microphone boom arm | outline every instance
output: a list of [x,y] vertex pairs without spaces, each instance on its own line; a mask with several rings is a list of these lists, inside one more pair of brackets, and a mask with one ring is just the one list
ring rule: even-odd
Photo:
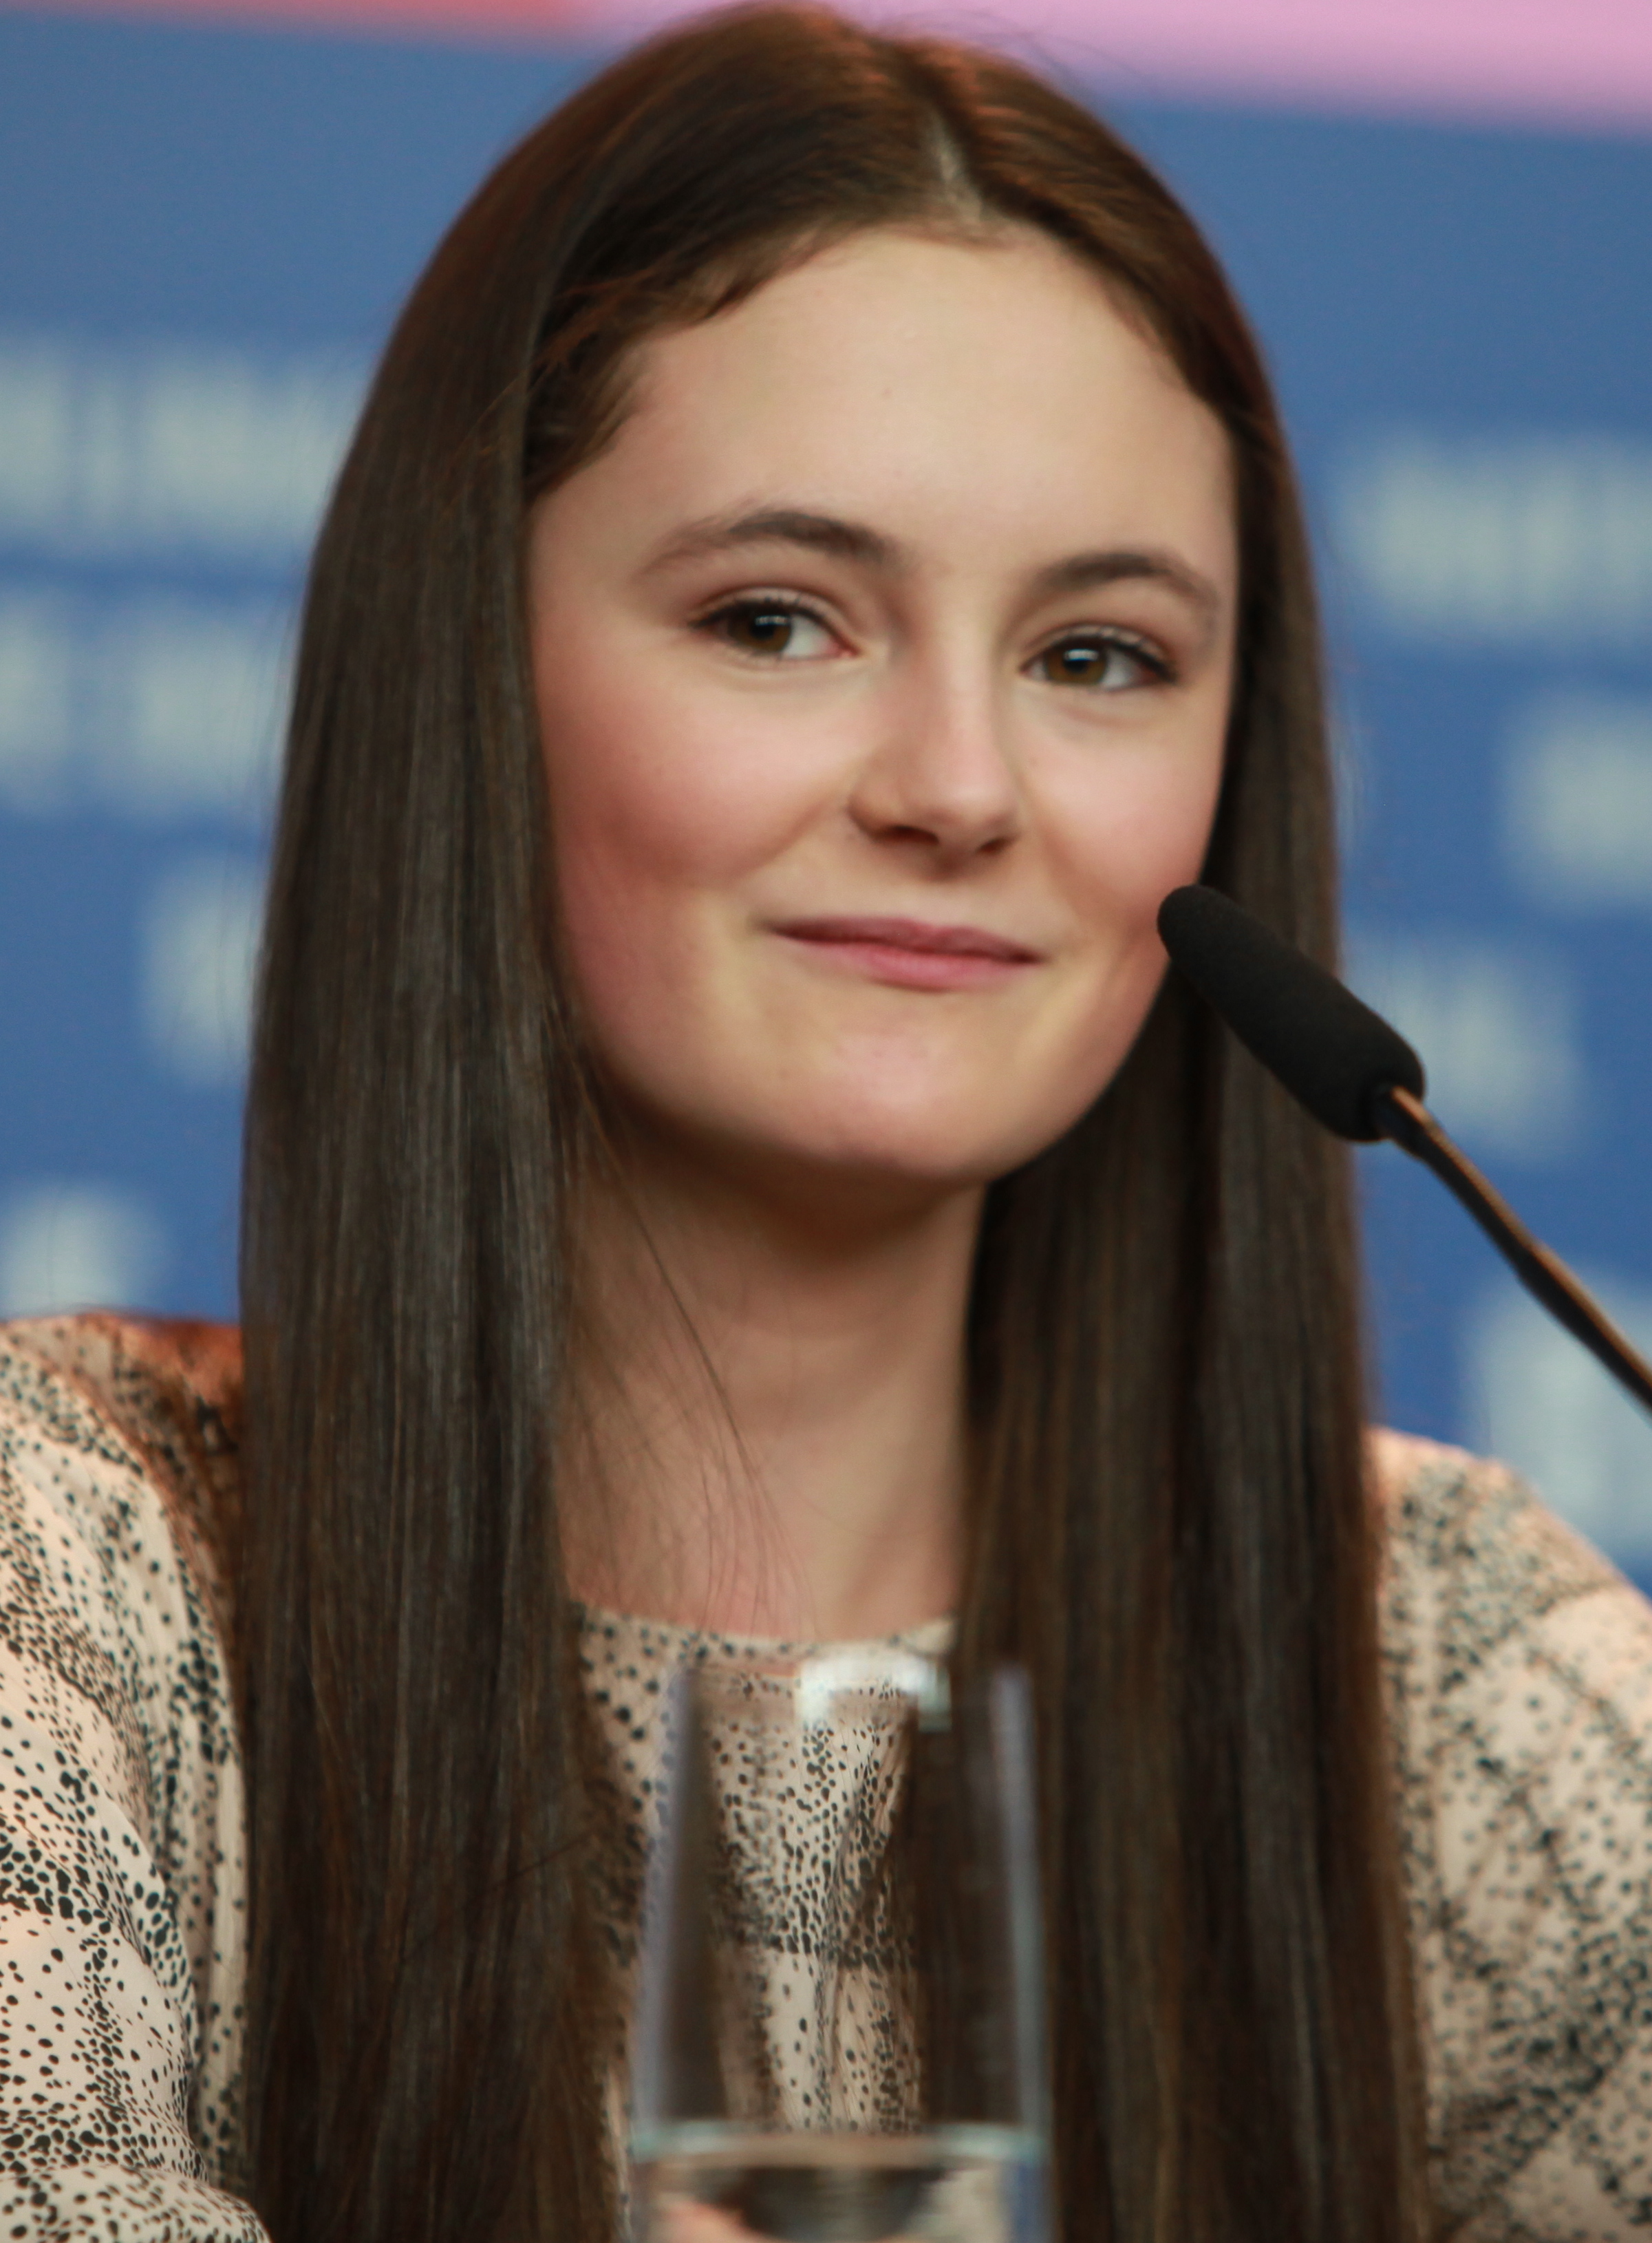
[[1503,1199],[1440,1128],[1421,1101],[1403,1087],[1391,1086],[1377,1093],[1370,1101],[1371,1116],[1384,1135],[1434,1171],[1480,1224],[1528,1290],[1648,1410],[1652,1411],[1652,1370],[1558,1258],[1528,1232]]
[[1192,987],[1247,1049],[1330,1132],[1357,1143],[1387,1138],[1433,1170],[1486,1232],[1527,1289],[1649,1411],[1652,1411],[1652,1370],[1558,1259],[1528,1231],[1504,1201],[1447,1136],[1422,1102],[1427,1076],[1419,1055],[1398,1032],[1326,970],[1224,892],[1194,884],[1174,890],[1161,904],[1157,925],[1168,953]]

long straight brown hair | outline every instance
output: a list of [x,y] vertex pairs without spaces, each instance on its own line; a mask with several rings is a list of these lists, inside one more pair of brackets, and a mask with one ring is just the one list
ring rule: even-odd
[[[1293,478],[1260,358],[1212,253],[1163,185],[1079,104],[1004,59],[935,42],[878,37],[820,10],[765,7],[706,19],[638,49],[594,80],[501,164],[443,241],[393,333],[324,528],[307,599],[269,910],[248,1128],[244,1248],[250,1498],[238,1570],[254,1865],[246,2118],[250,2189],[281,2243],[597,2243],[614,2216],[601,2091],[612,2051],[588,1884],[593,1807],[568,1606],[558,1570],[555,1468],[573,1322],[570,1207],[601,1150],[574,1008],[558,973],[545,791],[527,659],[522,555],[527,509],[605,442],[624,414],[627,352],[651,331],[712,316],[817,246],[876,225],[1038,227],[1093,270],[1230,432],[1243,554],[1240,660],[1227,771],[1206,876],[1322,959],[1333,951],[1333,863],[1315,610]],[[1419,2090],[1375,1634],[1375,1539],[1364,1472],[1356,1269],[1343,1157],[1172,984],[1106,1095],[1058,1144],[989,1195],[970,1326],[975,1483],[958,1660],[1024,1661],[1039,1709],[1059,2226],[1078,2243],[1410,2243],[1424,2225]]]

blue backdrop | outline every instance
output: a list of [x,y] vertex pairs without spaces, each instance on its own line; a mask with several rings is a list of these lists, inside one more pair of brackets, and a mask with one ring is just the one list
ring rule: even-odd
[[[375,344],[441,226],[489,161],[592,64],[591,56],[0,15],[0,1311],[107,1301],[232,1313],[235,1175],[245,1004],[292,605],[307,541]],[[1440,1116],[1646,1343],[1652,1339],[1652,1041],[1644,1034],[1652,940],[1652,144],[1108,99],[1101,98],[1184,193],[1226,253],[1269,347],[1299,442],[1324,563],[1340,713],[1353,978],[1420,1042]],[[1514,1455],[1561,1509],[1652,1583],[1652,1430],[1505,1281],[1465,1216],[1386,1148],[1363,1155],[1386,1411],[1394,1421]]]

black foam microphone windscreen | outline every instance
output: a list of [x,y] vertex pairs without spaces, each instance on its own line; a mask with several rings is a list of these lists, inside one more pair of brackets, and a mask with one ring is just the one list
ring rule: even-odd
[[1158,914],[1159,933],[1173,962],[1245,1045],[1324,1126],[1345,1138],[1368,1142],[1388,1134],[1380,1113],[1380,1093],[1399,1086],[1420,1100],[1425,1089],[1424,1068],[1415,1051],[1397,1032],[1335,979],[1232,899],[1206,886],[1190,885],[1166,897]]

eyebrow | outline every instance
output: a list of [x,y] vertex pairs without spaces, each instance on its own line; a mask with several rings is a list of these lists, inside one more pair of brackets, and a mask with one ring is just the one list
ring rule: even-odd
[[900,543],[870,527],[805,509],[776,506],[694,521],[675,534],[648,562],[651,571],[757,544],[784,543],[872,566],[890,574],[903,573],[910,561]]
[[[871,567],[891,576],[910,573],[913,558],[905,545],[870,526],[806,509],[774,506],[698,519],[675,533],[648,562],[648,573],[756,545],[787,544]],[[1220,613],[1221,598],[1214,584],[1176,556],[1157,549],[1101,549],[1067,556],[1036,572],[1031,588],[1036,597],[1056,596],[1123,582],[1157,582],[1179,596],[1209,629]]]
[[1071,556],[1036,573],[1035,589],[1040,596],[1053,596],[1123,582],[1159,583],[1179,596],[1209,629],[1215,623],[1221,609],[1221,596],[1212,581],[1172,554],[1155,549],[1110,549]]

